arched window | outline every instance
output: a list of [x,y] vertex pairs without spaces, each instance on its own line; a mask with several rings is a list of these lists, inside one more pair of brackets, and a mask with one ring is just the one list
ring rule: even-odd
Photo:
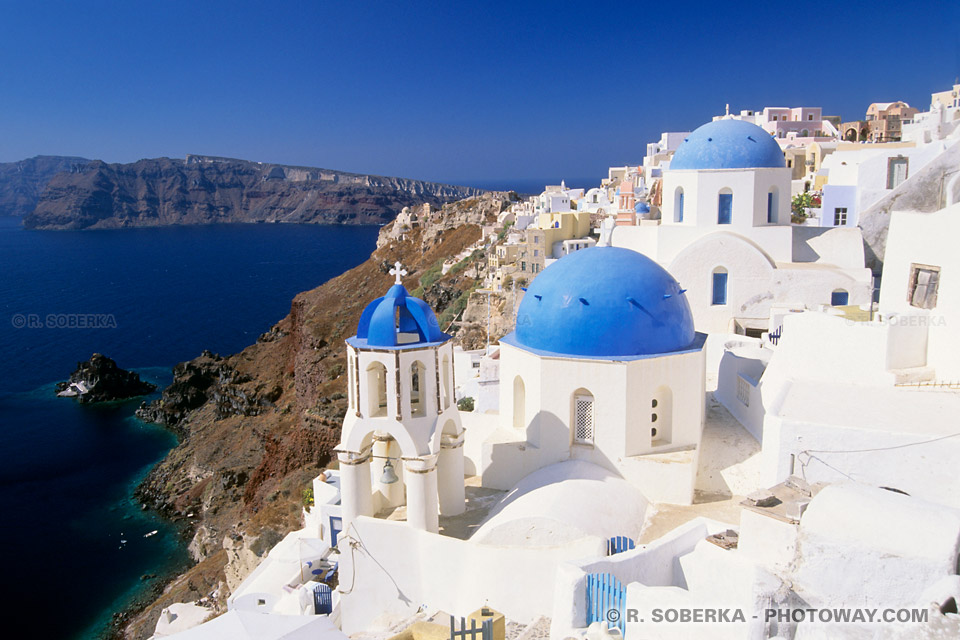
[[777,224],[777,205],[778,195],[776,187],[772,187],[767,195],[767,224]]
[[719,192],[718,199],[718,224],[731,224],[732,220],[732,190],[729,188],[724,188]]
[[800,133],[800,137],[809,137],[809,130],[805,128],[803,129],[802,129]]
[[574,444],[593,444],[595,436],[594,429],[595,419],[594,396],[587,390],[581,388],[574,392],[573,397],[572,418],[571,422],[573,439]]
[[526,424],[525,411],[525,386],[521,376],[516,376],[513,385],[513,427],[520,429],[524,428]]
[[449,357],[444,354],[442,361],[442,379],[441,377],[443,392],[443,406],[445,410],[450,407],[450,398],[452,394],[451,389],[450,373],[449,368]]
[[684,192],[682,187],[677,187],[675,194],[674,213],[674,222],[680,223],[683,222],[684,196]]
[[849,301],[849,295],[847,291],[843,289],[835,289],[831,294],[831,306],[841,306],[848,305]]
[[712,274],[712,305],[723,305],[727,304],[727,295],[728,273],[724,267],[717,267]]
[[652,445],[659,446],[670,444],[672,440],[672,409],[673,405],[671,389],[665,385],[657,388],[651,401],[651,421],[650,432]]
[[419,361],[416,361],[411,364],[410,372],[411,378],[410,390],[411,412],[411,417],[421,417],[426,415],[426,400],[425,396],[426,386],[425,366]]
[[367,396],[368,404],[367,411],[368,417],[381,417],[387,415],[387,375],[386,368],[382,363],[374,362],[367,367]]

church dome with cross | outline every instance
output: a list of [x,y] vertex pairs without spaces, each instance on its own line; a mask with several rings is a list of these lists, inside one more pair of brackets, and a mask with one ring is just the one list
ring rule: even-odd
[[401,282],[401,277],[407,273],[398,261],[389,273],[396,276],[395,284],[384,295],[368,304],[361,316],[355,337],[347,341],[351,344],[361,348],[405,348],[440,343],[450,339],[450,336],[442,332],[434,312],[426,302],[409,294]]

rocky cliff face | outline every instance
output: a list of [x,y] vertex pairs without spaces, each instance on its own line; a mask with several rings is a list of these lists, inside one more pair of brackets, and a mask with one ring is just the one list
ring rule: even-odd
[[184,160],[164,158],[142,160],[131,164],[110,164],[94,161],[73,172],[57,174],[49,181],[33,212],[24,218],[24,226],[35,229],[66,229],[113,228],[183,224],[271,222],[373,224],[388,222],[405,206],[426,202],[436,205],[480,194],[481,190],[406,179],[355,174],[305,167],[295,167],[204,156],[189,156]]
[[354,334],[361,310],[394,282],[388,272],[394,261],[401,260],[408,272],[403,284],[433,304],[444,329],[478,283],[470,265],[441,276],[439,266],[450,256],[461,254],[481,237],[480,225],[491,223],[510,200],[505,194],[488,194],[444,207],[423,224],[380,246],[365,263],[294,299],[290,314],[242,352],[225,358],[208,352],[174,369],[174,381],[157,402],[141,407],[140,416],[168,425],[177,432],[182,442],[152,471],[136,493],[138,499],[184,525],[196,566],[167,585],[158,585],[154,602],[142,603],[143,611],[118,616],[115,623],[127,638],[149,638],[162,608],[172,603],[205,599],[222,608],[230,591],[249,573],[277,540],[289,531],[301,527],[302,492],[329,461],[332,448],[339,442],[339,431],[347,400],[344,339]]
[[61,172],[79,171],[81,167],[91,161],[77,157],[51,156],[37,156],[16,162],[0,163],[0,216],[24,216],[33,211],[40,199],[41,193],[53,176]]

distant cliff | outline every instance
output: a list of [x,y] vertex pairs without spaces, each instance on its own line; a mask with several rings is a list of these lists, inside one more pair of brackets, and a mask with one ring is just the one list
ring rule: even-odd
[[61,172],[75,171],[91,161],[78,157],[50,156],[37,156],[16,162],[0,163],[0,216],[24,216],[33,211],[40,199],[40,194],[54,175]]
[[33,229],[64,229],[115,228],[187,224],[268,222],[369,224],[389,222],[405,206],[427,202],[435,206],[480,194],[481,190],[399,178],[354,174],[324,169],[267,164],[227,158],[190,155],[184,160],[166,158],[148,159],[128,164],[109,164],[96,160],[73,172],[58,174],[49,181],[34,211],[24,218],[24,226]]

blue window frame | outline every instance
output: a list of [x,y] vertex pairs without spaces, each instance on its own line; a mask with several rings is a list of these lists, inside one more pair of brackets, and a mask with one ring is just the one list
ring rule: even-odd
[[776,219],[774,205],[774,192],[768,192],[767,205],[767,223],[775,223]]
[[713,282],[712,305],[725,305],[727,302],[727,292],[728,272],[713,272]]
[[718,224],[731,224],[732,218],[732,193],[719,193],[718,208]]
[[847,291],[841,290],[834,290],[831,295],[831,306],[843,306],[848,305],[849,301],[849,295]]
[[681,189],[677,195],[676,204],[675,221],[679,223],[679,222],[683,222],[684,206],[684,194]]

